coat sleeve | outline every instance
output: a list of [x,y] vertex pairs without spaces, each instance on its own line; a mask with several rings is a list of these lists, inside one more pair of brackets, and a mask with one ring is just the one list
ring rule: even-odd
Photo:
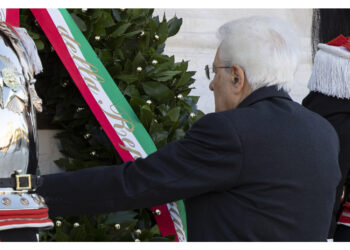
[[44,197],[49,208],[51,216],[65,216],[102,213],[148,207],[164,204],[168,202],[184,199],[212,191],[220,191],[230,189],[236,184],[242,165],[242,149],[240,140],[232,124],[220,113],[211,113],[198,120],[186,134],[185,138],[168,144],[156,152],[143,159],[127,162],[118,166],[103,166],[64,173],[41,176],[42,182],[36,192]]

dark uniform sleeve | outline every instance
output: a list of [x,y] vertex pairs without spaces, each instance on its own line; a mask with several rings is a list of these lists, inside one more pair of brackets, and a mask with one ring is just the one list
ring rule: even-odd
[[51,216],[64,216],[102,213],[148,207],[164,204],[168,202],[184,199],[212,191],[220,191],[230,189],[236,184],[242,165],[242,149],[240,140],[234,128],[228,119],[221,113],[211,113],[198,120],[186,134],[184,139],[170,143],[144,159],[140,159],[117,166],[102,166],[71,172],[42,176],[42,183],[36,192],[44,197],[49,208]]

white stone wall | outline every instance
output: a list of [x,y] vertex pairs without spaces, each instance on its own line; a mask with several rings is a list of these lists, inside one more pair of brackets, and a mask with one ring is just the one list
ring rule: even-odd
[[59,131],[53,130],[39,130],[38,132],[39,154],[39,163],[38,163],[41,175],[46,174],[51,174],[64,171],[64,169],[58,167],[53,161],[57,160],[62,157],[62,155],[59,151],[59,144],[58,139],[54,138],[55,134]]
[[[176,14],[178,18],[183,18],[183,24],[178,34],[168,39],[166,44],[165,53],[169,55],[175,55],[175,60],[180,61],[183,59],[189,61],[189,70],[196,71],[194,89],[191,94],[200,96],[198,107],[205,113],[214,112],[214,102],[213,95],[209,89],[209,81],[206,77],[204,71],[205,65],[212,64],[218,44],[216,37],[216,30],[223,24],[234,19],[258,14],[269,15],[274,15],[283,18],[292,25],[299,35],[302,42],[303,50],[303,58],[296,75],[296,79],[292,90],[290,94],[299,103],[308,92],[306,85],[311,73],[311,53],[310,38],[312,9],[155,9],[155,15],[162,17],[164,12],[168,20]],[[57,141],[54,137],[55,131],[41,130],[39,133],[39,164],[42,175],[62,171],[52,161],[61,157],[58,148]]]
[[189,61],[189,70],[196,71],[194,89],[191,94],[200,96],[198,107],[205,113],[214,112],[214,100],[213,95],[209,89],[209,81],[205,75],[204,68],[206,64],[212,65],[218,43],[216,36],[217,29],[223,24],[232,20],[253,15],[270,15],[282,18],[292,25],[300,37],[302,46],[303,54],[301,63],[296,73],[295,81],[290,94],[295,101],[300,102],[308,94],[307,82],[311,74],[311,41],[310,41],[312,13],[312,9],[156,9],[154,14],[162,17],[164,12],[168,20],[175,15],[179,18],[183,18],[183,24],[178,34],[168,39],[165,48],[165,53],[169,55],[175,55],[175,60],[180,61],[183,59]]

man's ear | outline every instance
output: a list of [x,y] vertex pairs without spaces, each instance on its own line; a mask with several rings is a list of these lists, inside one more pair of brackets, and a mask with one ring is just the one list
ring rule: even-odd
[[243,89],[245,81],[245,75],[243,69],[238,65],[234,65],[233,64],[231,73],[232,75],[232,80],[234,87],[234,89],[238,92],[239,92]]

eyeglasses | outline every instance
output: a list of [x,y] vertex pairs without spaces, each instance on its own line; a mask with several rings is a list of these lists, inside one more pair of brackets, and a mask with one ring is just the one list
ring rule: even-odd
[[205,73],[208,80],[210,80],[210,71],[212,74],[216,74],[215,73],[214,69],[223,68],[232,68],[227,66],[225,67],[217,67],[213,65],[214,66],[210,67],[207,65],[205,67]]

